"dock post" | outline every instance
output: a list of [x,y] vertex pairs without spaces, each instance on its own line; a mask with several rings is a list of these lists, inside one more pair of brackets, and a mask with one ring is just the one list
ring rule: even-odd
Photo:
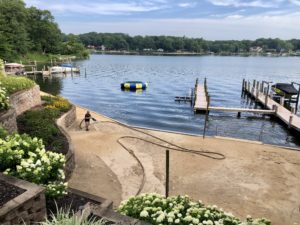
[[240,118],[241,116],[241,112],[238,112],[237,117]]
[[286,99],[282,96],[281,98],[280,96],[280,105],[284,106],[284,100]]
[[165,195],[166,198],[169,197],[169,151],[167,148],[166,153],[166,181],[165,188],[166,186]]
[[267,109],[268,100],[269,94],[270,84],[269,82],[266,90],[265,104],[265,105]]
[[295,113],[296,114],[297,114],[299,101],[300,91],[300,84],[298,84],[299,86],[298,92],[296,100]]
[[204,127],[203,134],[203,140],[205,138],[206,132],[206,128],[208,119],[209,107],[210,101],[210,97],[208,94],[207,99],[207,105],[205,119]]
[[250,89],[250,81],[248,81],[248,92],[252,91]]
[[272,104],[272,110],[274,110],[275,111],[275,115],[277,115],[278,111],[278,106],[274,104],[273,106]]
[[290,115],[289,120],[288,128],[291,128],[292,125],[293,115]]
[[242,85],[242,94],[245,90],[245,78],[243,78]]

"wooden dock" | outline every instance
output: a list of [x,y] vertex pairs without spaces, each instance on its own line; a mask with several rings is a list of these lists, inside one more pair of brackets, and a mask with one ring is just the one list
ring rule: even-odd
[[237,112],[239,116],[242,112],[243,112],[259,114],[275,114],[275,110],[263,109],[240,108],[230,107],[226,107],[210,106],[210,97],[208,94],[207,80],[205,78],[204,82],[204,85],[199,84],[197,78],[195,86],[195,95],[194,110],[195,112],[204,113],[211,111],[235,112]]
[[256,109],[246,108],[233,108],[223,107],[219,107],[209,106],[209,111],[215,111],[232,112],[236,112],[240,113],[244,112],[260,114],[269,114],[274,115],[276,113],[275,110]]
[[[284,100],[280,101],[282,103],[278,103],[271,98],[269,91],[269,85],[267,82],[259,82],[253,81],[253,83],[249,83],[251,82],[243,80],[243,86],[242,90],[253,98],[258,102],[262,104],[266,109],[274,110],[275,112],[275,116],[279,118],[282,121],[290,128],[292,128],[300,132],[300,117],[293,113],[294,109],[290,110],[284,107]],[[268,84],[266,88],[264,84]]]
[[194,100],[194,111],[197,112],[203,112],[207,111],[208,105],[208,98],[209,98],[207,90],[207,85],[206,80],[205,78],[204,85],[199,84],[197,78],[194,91],[195,95]]

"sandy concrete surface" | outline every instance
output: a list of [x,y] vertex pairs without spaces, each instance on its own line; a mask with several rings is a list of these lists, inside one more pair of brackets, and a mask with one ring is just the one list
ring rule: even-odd
[[[216,160],[189,153],[170,151],[170,195],[187,194],[196,200],[200,199],[205,203],[217,206],[243,219],[248,215],[255,217],[265,217],[271,219],[273,225],[286,225],[300,222],[300,152],[263,144],[217,138],[207,138],[156,131],[143,130],[168,141],[187,148],[198,150],[213,151],[222,153],[226,156],[225,160]],[[121,136],[136,136],[162,144],[162,143],[152,138],[117,124],[102,121],[110,121],[110,119],[92,112],[92,116],[96,118],[97,122],[92,123],[90,131],[79,130],[79,124],[86,110],[81,108],[77,107],[77,122],[67,131],[70,135],[75,149],[76,167],[73,175],[69,183],[71,187],[80,189],[114,201],[115,207],[122,200],[134,195],[142,188],[141,192],[156,192],[164,194],[165,182],[165,148],[158,147],[137,139],[122,139],[121,142],[130,150],[126,151],[117,141]],[[130,151],[134,152],[140,163],[133,156]],[[145,179],[144,186],[141,185],[144,177]]]

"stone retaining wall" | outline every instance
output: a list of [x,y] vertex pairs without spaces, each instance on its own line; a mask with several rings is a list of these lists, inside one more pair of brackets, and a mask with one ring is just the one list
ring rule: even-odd
[[73,107],[66,113],[59,118],[56,122],[60,130],[64,135],[67,139],[69,144],[69,149],[65,157],[66,157],[66,163],[64,171],[65,171],[66,179],[67,180],[70,178],[75,167],[75,159],[74,150],[71,139],[69,135],[66,130],[69,127],[76,121],[76,108],[75,106],[71,106]]
[[0,179],[7,183],[18,187],[26,190],[26,191],[13,199],[4,204],[0,209],[0,225],[32,225],[37,223],[35,222],[40,222],[45,220],[46,214],[46,203],[45,199],[44,188],[26,181],[15,178],[14,177],[6,176],[0,173]]
[[41,105],[41,103],[40,92],[39,94],[40,89],[38,85],[37,85],[32,88],[27,90],[20,91],[15,93],[10,96],[10,102],[11,108],[7,111],[0,113],[0,125],[4,127],[9,133],[17,132],[17,126],[16,117],[28,110],[39,105]]
[[16,113],[15,109],[12,108],[7,111],[0,113],[0,126],[1,126],[5,129],[10,133],[17,132],[18,129],[16,119]]
[[16,113],[17,116],[30,109],[39,105],[41,105],[40,89],[41,88],[37,85],[32,88],[27,90],[20,91],[15,93],[10,96],[10,101],[11,107],[15,109]]

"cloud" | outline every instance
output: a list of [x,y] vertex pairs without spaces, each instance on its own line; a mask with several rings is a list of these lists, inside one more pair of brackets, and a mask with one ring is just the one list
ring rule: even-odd
[[291,3],[296,5],[299,6],[300,6],[300,0],[290,0]]
[[42,2],[38,0],[26,0],[27,5],[31,6],[35,6],[41,8],[45,8],[53,12],[60,13],[72,12],[73,13],[91,14],[102,15],[126,15],[134,13],[155,11],[166,8],[168,7],[165,0],[155,0],[139,2],[140,1],[120,2],[106,2],[106,1],[87,3],[73,3],[76,1],[65,2],[67,1],[61,3],[57,2]]
[[[210,3],[216,6],[224,6],[243,7],[248,7],[267,8],[276,8],[280,5],[277,5],[282,1],[278,0],[272,0],[274,1],[267,0],[261,1],[263,0],[252,0],[248,1],[242,0],[208,0]],[[291,0],[294,1],[298,1],[296,0]]]
[[262,16],[264,15],[234,18],[230,17],[219,19],[209,19],[205,18],[191,19],[182,18],[172,19],[145,19],[137,21],[135,20],[130,20],[119,22],[99,22],[79,23],[67,22],[62,27],[62,31],[67,32],[80,33],[93,31],[100,32],[120,32],[127,33],[131,35],[168,35],[194,37],[202,37],[209,40],[229,40],[256,39],[262,37],[268,38],[271,37],[278,37],[284,39],[300,38],[299,28],[300,26],[300,13],[295,13],[290,16],[285,15],[281,16]]
[[230,15],[225,18],[229,19],[240,19],[244,17],[244,16],[236,14],[237,15]]
[[179,3],[178,6],[182,8],[191,8],[196,6],[196,3],[192,2],[194,3],[184,2],[186,3]]

